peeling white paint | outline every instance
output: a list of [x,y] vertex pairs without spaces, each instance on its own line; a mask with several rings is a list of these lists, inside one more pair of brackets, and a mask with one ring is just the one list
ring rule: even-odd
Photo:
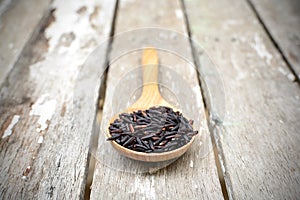
[[43,136],[39,136],[38,143],[38,144],[42,144],[43,142]]
[[287,73],[284,68],[280,67],[278,67],[278,71],[284,75],[287,75]]
[[183,17],[183,13],[181,9],[177,9],[176,8],[175,13],[177,19],[182,19]]
[[19,121],[20,117],[19,115],[14,115],[9,125],[6,130],[5,130],[3,135],[2,137],[3,139],[11,135],[12,134],[12,130],[18,121]]
[[[49,47],[44,55],[44,59],[30,66],[30,76],[28,81],[37,84],[41,84],[41,78],[45,81],[44,88],[48,91],[53,91],[57,92],[57,101],[60,101],[62,97],[66,101],[73,99],[72,98],[74,93],[69,91],[74,91],[75,84],[77,80],[76,78],[87,58],[93,50],[107,39],[110,30],[110,26],[106,26],[106,20],[104,16],[105,10],[111,10],[114,5],[108,2],[96,1],[73,1],[69,0],[65,1],[60,1],[56,0],[52,3],[52,7],[56,10],[53,13],[55,19],[45,30],[45,37],[47,38]],[[63,41],[65,37],[69,37],[72,36],[68,45],[70,46],[65,46]],[[86,8],[85,12],[78,14],[78,10],[84,7]],[[90,20],[91,15],[92,17],[95,24],[91,25]],[[65,87],[61,87],[62,84]]]
[[269,66],[271,63],[271,61],[273,57],[271,53],[268,52],[264,44],[262,38],[258,35],[260,34],[255,34],[254,39],[254,43],[249,44],[251,45],[251,46],[257,53],[261,58],[265,59],[266,62]]
[[296,77],[292,74],[290,72],[287,76],[287,78],[291,81],[295,81]]
[[239,67],[236,61],[235,56],[236,55],[232,54],[230,56],[232,65],[235,70],[237,71],[237,75],[235,79],[238,81],[242,80],[246,78],[247,78],[247,73],[246,73],[240,68]]
[[279,66],[278,69],[279,72],[288,78],[288,80],[293,81],[295,81],[296,77],[291,73],[290,73],[283,68]]
[[[67,51],[68,54],[73,54],[77,52],[80,48],[89,38],[83,39],[82,36],[86,36],[95,35],[95,27],[98,31],[100,30],[104,33],[108,33],[109,29],[104,26],[105,20],[105,13],[100,10],[104,10],[112,6],[108,3],[102,3],[100,4],[94,1],[84,1],[84,3],[81,1],[61,1],[57,0],[53,3],[53,7],[64,8],[65,9],[58,9],[54,12],[56,23],[51,24],[45,31],[46,37],[49,41],[49,52],[51,52],[59,46],[61,52]],[[75,37],[72,43],[67,49],[63,50],[65,47],[60,45],[60,38],[63,34],[72,32],[75,36]],[[84,14],[79,16],[77,12],[82,6],[86,6],[87,10]],[[90,39],[95,39],[98,43],[102,42],[103,38],[97,37],[91,38]],[[91,17],[94,12],[97,6],[99,11],[91,19]],[[95,48],[96,46],[90,47]]]
[[193,160],[190,160],[190,165],[189,163],[190,168],[193,168],[194,166]]
[[55,110],[56,104],[56,100],[54,99],[49,99],[49,95],[47,94],[45,94],[38,98],[38,100],[33,105],[29,114],[31,116],[35,115],[36,116],[40,116],[39,120],[38,121],[39,127],[37,128],[37,132],[40,132],[45,130],[48,126],[47,122],[48,120],[50,121]]
[[[202,107],[201,95],[199,95],[199,93],[200,89],[199,85],[194,85],[196,86],[192,87],[192,90],[195,95],[196,99],[195,101],[195,105],[197,109]],[[198,95],[196,95],[197,93]]]

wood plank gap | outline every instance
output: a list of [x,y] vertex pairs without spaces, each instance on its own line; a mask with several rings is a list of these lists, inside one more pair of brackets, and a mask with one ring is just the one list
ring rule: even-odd
[[[196,59],[196,52],[193,43],[191,35],[191,29],[190,31],[189,21],[187,15],[186,8],[183,0],[180,0],[181,8],[183,12],[185,25],[186,25],[186,30],[188,34],[190,46],[191,46],[193,59],[194,63],[193,63],[198,69],[198,66],[195,59]],[[197,80],[200,87],[200,91],[202,95],[202,101],[204,105],[204,109],[206,110],[207,108],[207,104],[205,98],[203,86],[200,80],[199,74],[199,70],[196,69],[197,76]],[[209,121],[208,118],[207,121]]]
[[259,22],[275,47],[278,51],[281,56],[281,57],[288,67],[289,69],[295,77],[296,78],[295,80],[299,85],[300,87],[300,79],[296,72],[293,68],[291,64],[286,57],[283,52],[281,48],[272,35],[266,26],[257,10],[254,5],[250,0],[246,0],[246,1],[253,12],[257,18]]
[[[115,24],[118,10],[119,0],[116,0],[115,4],[113,17],[111,26],[110,30],[108,47],[107,50],[105,58],[105,62],[106,68],[103,74],[103,78],[100,86],[99,93],[98,102],[98,106],[99,106],[95,116],[96,116],[94,127],[95,128],[99,130],[99,125],[102,121],[103,107],[105,100],[107,84],[106,85],[107,80],[107,76],[109,69],[109,58],[112,50],[113,38],[113,37],[115,33]],[[85,200],[89,200],[90,199],[91,191],[91,187],[93,180],[96,161],[95,156],[90,153],[89,152],[88,165],[88,172],[86,180],[85,192],[84,197]],[[99,135],[97,131],[93,130],[90,142],[90,152],[95,152],[98,146]]]
[[220,123],[214,119],[210,117],[211,113],[211,110],[208,105],[211,105],[207,102],[209,101],[209,97],[205,91],[205,80],[200,77],[202,77],[199,69],[200,67],[200,63],[198,60],[197,52],[193,43],[192,37],[189,20],[187,14],[185,5],[184,0],[180,0],[185,22],[191,48],[194,64],[197,68],[196,73],[197,71],[197,77],[198,83],[200,87],[200,91],[202,95],[202,100],[204,105],[204,109],[207,111],[208,115],[206,115],[206,118],[210,134],[213,147],[214,159],[216,164],[218,175],[219,180],[222,191],[223,196],[225,200],[230,199],[232,199],[232,195],[228,195],[231,194],[231,187],[230,180],[226,180],[227,184],[225,182],[224,175],[225,171],[223,170],[225,166],[224,164],[223,153],[221,146],[216,143],[216,137],[217,137],[214,132],[215,128],[220,125]]
[[[2,75],[0,77],[0,88],[7,84],[8,78],[13,69],[20,59],[25,51],[38,37],[43,30],[47,27],[48,23],[51,23],[51,20],[48,19],[51,18],[52,14],[52,13],[56,10],[50,7],[52,6],[48,6],[44,11],[41,18],[40,18],[38,22],[34,27],[32,31],[31,35],[29,35],[28,39],[26,38],[22,38],[27,40],[23,46],[21,46],[21,49],[19,53],[13,62],[10,68],[6,73],[6,75],[4,71],[4,77],[1,77]],[[11,6],[15,6],[11,4],[14,4],[18,2],[10,1],[12,2],[8,2],[9,4],[3,9],[5,9],[1,14],[0,12],[0,17],[4,17],[3,16],[8,10]],[[50,5],[51,5],[53,1],[54,0],[49,0],[51,1],[47,4]],[[6,2],[1,2],[4,3]],[[32,30],[27,30],[30,31]]]
[[222,129],[223,129],[221,125],[216,124],[212,125],[212,124],[208,122],[210,134],[211,134],[211,138],[212,142],[214,155],[217,168],[218,172],[219,179],[223,195],[225,200],[229,200],[228,199],[232,200],[233,199],[232,190],[233,192],[232,185],[230,180],[226,175],[225,177],[226,171],[226,167],[223,150],[222,145],[219,139],[219,135],[221,134],[219,130]]

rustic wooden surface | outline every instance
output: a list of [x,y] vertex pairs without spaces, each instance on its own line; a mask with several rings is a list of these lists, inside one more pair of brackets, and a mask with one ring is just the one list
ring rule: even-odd
[[[297,199],[300,195],[300,135],[300,91],[296,79],[289,67],[299,76],[299,32],[299,3],[295,0],[280,1],[236,0],[184,0],[150,1],[120,0],[117,10],[117,21],[113,23],[117,0],[74,1],[0,0],[0,199],[81,199],[85,198],[98,199],[115,198],[160,199]],[[158,79],[162,96],[179,109],[189,118],[195,119],[195,127],[199,128],[201,134],[186,154],[166,168],[157,170],[171,163],[167,162],[147,165],[129,160],[116,153],[105,139],[105,130],[111,117],[136,101],[141,93],[142,79],[141,64],[142,48],[147,46],[162,47],[158,49],[160,66]],[[101,128],[95,122],[100,87],[106,86],[102,117]],[[206,51],[195,49],[193,55],[188,37],[189,33]],[[209,115],[207,120],[197,76],[201,83],[201,89],[205,97],[204,102]],[[106,81],[105,70],[107,59],[111,62]],[[89,186],[88,173],[93,179],[90,196]],[[194,58],[198,66],[199,75],[194,68]],[[107,39],[115,31],[114,41]],[[95,158],[96,166],[90,163],[91,157]],[[150,27],[162,28],[160,32]],[[216,143],[215,153],[212,143]],[[189,23],[187,27],[185,13]],[[211,56],[212,63],[206,53]]]
[[[137,99],[141,94],[142,78],[141,67],[142,49],[132,52],[127,52],[127,54],[113,62],[109,69],[107,83],[105,102],[103,108],[103,116],[99,141],[98,150],[95,154],[97,159],[92,187],[91,199],[101,199],[105,198],[116,199],[124,198],[129,199],[219,199],[223,198],[212,151],[202,156],[204,149],[211,150],[211,142],[209,137],[204,141],[205,145],[201,144],[201,137],[198,137],[188,152],[181,158],[166,168],[160,170],[155,173],[151,173],[151,166],[148,168],[138,162],[134,162],[127,159],[118,154],[115,150],[111,148],[110,143],[105,141],[105,134],[109,120],[114,114],[123,110]],[[154,26],[162,28],[168,28],[182,33],[187,35],[187,33],[180,2],[171,0],[165,1],[142,1],[136,2],[124,1],[120,1],[115,28],[116,34],[122,34],[122,31],[127,31],[136,28],[142,28]],[[185,83],[174,80],[170,73],[173,71],[181,75],[188,87],[192,88],[195,96],[196,105],[192,106],[193,101],[192,94],[186,95],[185,99],[185,103],[190,105],[189,116],[197,116],[198,120],[196,127],[202,126],[200,132],[205,136],[209,135],[204,112],[201,95],[196,72],[191,63],[187,63],[184,59],[165,51],[159,51],[160,69],[159,77],[160,83],[166,87],[161,90],[167,100],[173,97],[166,95],[166,89],[168,89],[177,97],[176,90],[183,92],[185,90],[178,85]],[[132,41],[131,43],[116,39],[114,39],[111,55],[111,59],[115,58],[124,49],[124,45],[130,45],[129,50],[133,50],[136,46],[141,48],[151,44],[155,38],[146,30],[141,41]],[[191,51],[187,36],[180,46],[173,45],[174,49],[179,48],[186,49],[188,57],[191,57]],[[160,66],[168,66],[171,70],[168,71]],[[170,37],[170,35],[162,35],[162,37]],[[120,82],[123,87],[118,86]],[[131,98],[131,94],[136,97]],[[196,112],[192,112],[193,108]],[[182,108],[183,111],[188,111]]]
[[[105,51],[99,59],[98,67],[82,67],[88,55],[109,36],[114,12],[114,2],[100,1],[54,1],[51,6],[55,10],[39,28],[41,34],[30,44],[25,49],[0,91],[0,122],[1,126],[0,139],[0,199],[78,199],[83,197],[86,179],[89,155],[89,147],[98,99],[98,89],[100,85],[100,73],[104,69]],[[79,80],[75,79],[79,73]],[[33,27],[29,27],[30,33]]]
[[287,0],[283,1],[275,0],[270,1],[266,0],[251,0],[252,3],[257,11],[263,22],[278,45],[289,63],[298,76],[298,81],[300,78],[300,11],[300,1],[296,0]]
[[185,1],[188,16],[191,25],[192,37],[202,44],[219,68],[223,81],[226,96],[224,104],[226,111],[226,116],[222,126],[218,128],[215,135],[222,166],[230,199],[297,199],[300,195],[300,178],[299,174],[300,168],[300,142],[299,127],[300,111],[299,86],[289,78],[291,73],[265,32],[246,1],[238,0],[231,1],[227,0],[205,0],[203,1]]
[[[11,0],[7,0],[0,3],[0,53],[1,51],[0,60],[0,86],[7,75],[12,68],[16,61],[19,57],[24,47],[27,43],[31,36],[39,33],[34,33],[36,27],[39,23],[45,14],[50,11],[49,4],[51,0],[45,0],[41,1],[37,0],[21,1]],[[34,12],[31,11],[34,9]]]

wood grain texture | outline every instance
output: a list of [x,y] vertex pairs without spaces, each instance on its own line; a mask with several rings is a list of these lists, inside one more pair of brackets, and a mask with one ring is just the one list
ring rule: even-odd
[[51,13],[44,25],[40,26],[40,33],[34,42],[26,47],[21,57],[8,77],[0,92],[0,122],[1,126],[0,133],[0,199],[78,199],[83,197],[88,166],[89,148],[96,113],[101,74],[104,69],[106,54],[107,43],[103,46],[104,51],[97,55],[97,65],[83,65],[89,54],[109,36],[115,6],[114,1],[107,2],[100,0],[96,1],[54,1],[51,6],[55,11]]
[[[266,0],[251,0],[251,1],[268,30],[280,48],[300,80],[300,11],[300,2],[297,0],[285,0],[287,1],[274,0],[270,1]],[[289,78],[293,79],[292,77]]]
[[[97,160],[92,187],[91,199],[180,199],[219,199],[223,198],[212,151],[212,147],[206,122],[200,90],[197,79],[197,75],[192,63],[186,61],[191,58],[191,49],[188,40],[180,2],[171,0],[163,1],[154,1],[120,1],[115,29],[116,33],[110,57],[110,66],[107,81],[107,87],[100,133],[98,149],[95,155]],[[141,68],[142,48],[154,46],[158,50],[159,64],[159,78],[160,94],[173,105],[179,107],[187,117],[195,119],[195,126],[203,136],[197,137],[190,150],[182,157],[169,166],[170,162],[150,164],[130,160],[122,156],[111,147],[110,143],[105,141],[105,134],[110,118],[119,112],[123,111],[138,99],[142,92],[142,72]],[[183,42],[176,40],[177,36],[172,31],[166,32],[153,33],[151,29],[139,30],[138,34],[134,31],[121,33],[136,28],[144,28],[147,27],[155,27],[171,29],[185,35]],[[182,57],[175,54],[180,48],[186,55]],[[158,46],[166,40],[170,50],[165,46]],[[159,45],[152,45],[157,40]]]
[[[224,104],[226,111],[225,119],[221,122],[223,126],[218,127],[215,134],[224,175],[230,199],[297,199],[300,195],[300,147],[299,123],[300,115],[299,85],[288,78],[283,72],[290,73],[288,68],[255,16],[246,1],[238,0],[231,1],[227,0],[205,0],[201,1],[187,0],[185,3],[192,33],[192,37],[200,43],[218,66],[223,82],[226,96]],[[199,53],[200,64],[205,64]],[[206,77],[205,72],[200,78]]]
[[31,0],[27,1],[5,0],[0,3],[0,53],[1,51],[0,60],[0,85],[2,84],[10,70],[11,70],[31,36],[37,34],[36,28],[41,20],[45,13],[49,12],[49,8],[50,0]]

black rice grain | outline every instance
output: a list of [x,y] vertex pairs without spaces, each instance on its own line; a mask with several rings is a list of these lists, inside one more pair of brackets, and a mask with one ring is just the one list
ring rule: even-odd
[[131,150],[150,153],[159,153],[174,150],[188,143],[198,132],[193,130],[193,120],[188,120],[178,111],[174,112],[173,109],[166,107],[161,106],[157,107],[151,107],[150,109],[142,111],[141,110],[131,113],[123,113],[119,115],[120,118],[111,123],[108,129],[111,137],[106,140],[113,140],[119,144]]

